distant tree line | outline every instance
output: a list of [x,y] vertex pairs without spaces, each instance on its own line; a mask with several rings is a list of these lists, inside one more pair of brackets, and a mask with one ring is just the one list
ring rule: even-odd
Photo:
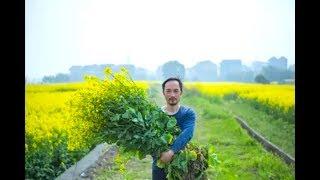
[[42,82],[47,83],[56,83],[69,82],[70,80],[70,78],[68,74],[59,73],[55,75],[44,76],[42,80]]
[[119,71],[121,67],[127,68],[134,81],[135,80],[163,80],[169,77],[177,77],[186,81],[224,81],[268,83],[273,82],[284,83],[289,80],[294,81],[295,76],[294,65],[287,68],[287,59],[283,57],[279,58],[279,59],[273,57],[269,59],[268,63],[256,61],[251,68],[241,64],[241,60],[223,60],[220,64],[220,68],[214,63],[209,60],[199,62],[191,68],[187,68],[177,60],[171,60],[158,67],[155,73],[146,69],[135,66],[131,64],[114,65],[114,64],[91,65],[83,66],[72,66],[69,70],[69,74],[59,73],[55,75],[44,76],[42,79],[43,84],[44,83],[75,82],[84,80],[84,75],[94,75],[102,79],[104,78],[103,70],[107,67],[110,67],[115,72]]

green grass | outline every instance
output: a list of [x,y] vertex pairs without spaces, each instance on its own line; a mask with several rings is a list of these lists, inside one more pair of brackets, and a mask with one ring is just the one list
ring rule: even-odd
[[189,95],[183,99],[182,104],[188,105],[196,110],[198,116],[197,118],[196,129],[193,140],[204,144],[210,143],[215,147],[218,157],[222,163],[218,166],[212,169],[208,169],[209,177],[215,179],[290,179],[294,179],[294,169],[286,164],[278,157],[264,150],[262,146],[248,135],[246,131],[241,128],[241,127],[232,116],[227,107],[219,104],[210,103],[210,99],[197,96],[196,98]]
[[[268,152],[257,142],[248,135],[246,131],[242,129],[228,109],[229,107],[224,105],[224,101],[220,99],[210,98],[201,96],[196,92],[189,92],[186,90],[183,95],[181,104],[194,108],[197,114],[196,127],[192,141],[205,145],[206,144],[212,144],[215,148],[215,150],[221,163],[213,168],[208,168],[208,178],[211,179],[294,179],[294,168],[286,164],[279,157]],[[120,179],[151,179],[151,159],[138,160],[134,159],[134,164],[128,164],[126,176],[120,176],[118,172],[114,170],[106,170],[98,176],[98,179],[116,179],[120,177]],[[159,83],[156,87],[151,87],[150,92],[155,93],[151,95],[152,99],[157,102],[159,106],[163,106],[164,100],[161,94],[161,86]],[[150,161],[147,163],[144,161]]]
[[114,166],[113,168],[109,169],[105,169],[99,172],[98,170],[98,173],[102,175],[97,176],[96,180],[107,180],[111,179],[116,180],[134,180],[138,179],[141,180],[146,179],[150,179],[151,176],[152,158],[151,156],[147,156],[145,159],[141,160],[137,159],[138,158],[133,158],[128,162],[127,166],[127,170],[123,173],[119,173],[118,169]]
[[255,109],[246,103],[237,101],[229,101],[224,104],[227,108],[231,110],[236,114],[245,119],[249,126],[254,129],[271,142],[279,147],[289,154],[293,157],[295,157],[295,124],[290,123],[281,119],[276,119],[272,116],[265,113],[266,112],[259,111]]

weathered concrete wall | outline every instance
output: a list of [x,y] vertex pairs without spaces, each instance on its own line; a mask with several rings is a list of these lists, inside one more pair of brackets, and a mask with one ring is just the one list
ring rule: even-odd
[[56,178],[56,180],[70,180],[83,179],[81,176],[82,173],[88,168],[97,162],[100,156],[110,148],[112,146],[105,143],[98,145],[84,157],[79,161],[68,169],[66,171]]

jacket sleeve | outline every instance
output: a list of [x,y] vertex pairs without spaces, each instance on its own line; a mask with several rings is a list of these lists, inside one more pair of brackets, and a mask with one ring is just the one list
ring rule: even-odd
[[175,154],[176,153],[184,148],[189,141],[190,141],[193,136],[194,129],[196,116],[193,110],[189,109],[187,114],[182,125],[182,130],[173,143],[171,147],[171,150],[173,150]]

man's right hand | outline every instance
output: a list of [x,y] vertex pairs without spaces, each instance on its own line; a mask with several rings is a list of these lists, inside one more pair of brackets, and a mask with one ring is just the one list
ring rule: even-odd
[[171,150],[169,150],[165,152],[161,153],[160,160],[165,163],[170,162],[172,159],[174,154],[173,150],[169,149]]

